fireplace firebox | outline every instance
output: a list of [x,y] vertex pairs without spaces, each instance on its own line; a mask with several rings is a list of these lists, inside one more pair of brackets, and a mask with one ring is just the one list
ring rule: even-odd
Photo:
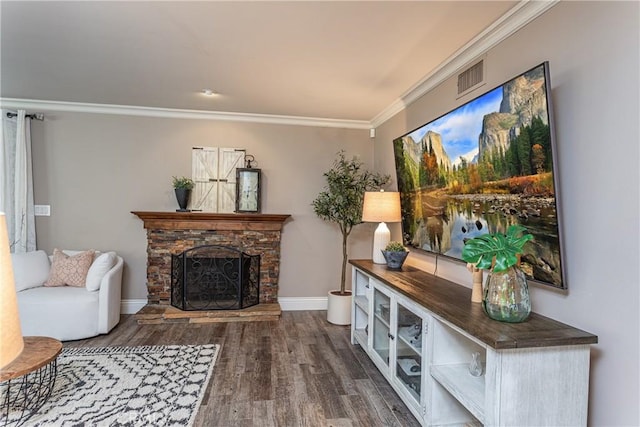
[[172,255],[171,272],[171,305],[184,311],[209,310],[235,310],[257,305],[259,301],[260,269],[260,255],[250,255],[238,249],[226,246],[209,245],[195,247],[178,254]]

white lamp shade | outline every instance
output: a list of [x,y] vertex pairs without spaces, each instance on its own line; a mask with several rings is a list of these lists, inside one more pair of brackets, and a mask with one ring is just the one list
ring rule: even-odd
[[363,206],[362,220],[366,222],[397,222],[401,221],[400,194],[399,192],[388,192],[381,191],[377,192],[365,192]]
[[4,368],[20,355],[24,347],[24,342],[22,336],[18,312],[16,291],[12,266],[6,222],[6,217],[4,213],[0,213],[0,369]]

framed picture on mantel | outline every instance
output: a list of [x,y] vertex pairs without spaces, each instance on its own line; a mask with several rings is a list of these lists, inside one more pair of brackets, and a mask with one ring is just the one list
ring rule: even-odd
[[236,207],[235,211],[238,213],[259,213],[261,208],[261,190],[260,186],[261,170],[253,168],[236,168]]

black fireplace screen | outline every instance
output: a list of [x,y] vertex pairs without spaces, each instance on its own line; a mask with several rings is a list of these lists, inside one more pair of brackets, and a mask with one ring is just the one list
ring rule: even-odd
[[180,309],[189,311],[196,310],[223,310],[240,309],[259,304],[260,255],[250,255],[237,249],[225,246],[207,245],[192,248],[176,255],[172,255],[172,263],[171,304]]

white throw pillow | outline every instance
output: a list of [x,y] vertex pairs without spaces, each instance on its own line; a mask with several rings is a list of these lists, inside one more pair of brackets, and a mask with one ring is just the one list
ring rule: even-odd
[[88,271],[85,286],[88,291],[96,291],[100,289],[100,285],[103,277],[116,263],[116,253],[112,251],[103,253],[95,258]]
[[50,261],[45,251],[40,250],[29,252],[12,254],[12,264],[16,288],[17,292],[27,289],[42,286],[48,277],[50,268]]

